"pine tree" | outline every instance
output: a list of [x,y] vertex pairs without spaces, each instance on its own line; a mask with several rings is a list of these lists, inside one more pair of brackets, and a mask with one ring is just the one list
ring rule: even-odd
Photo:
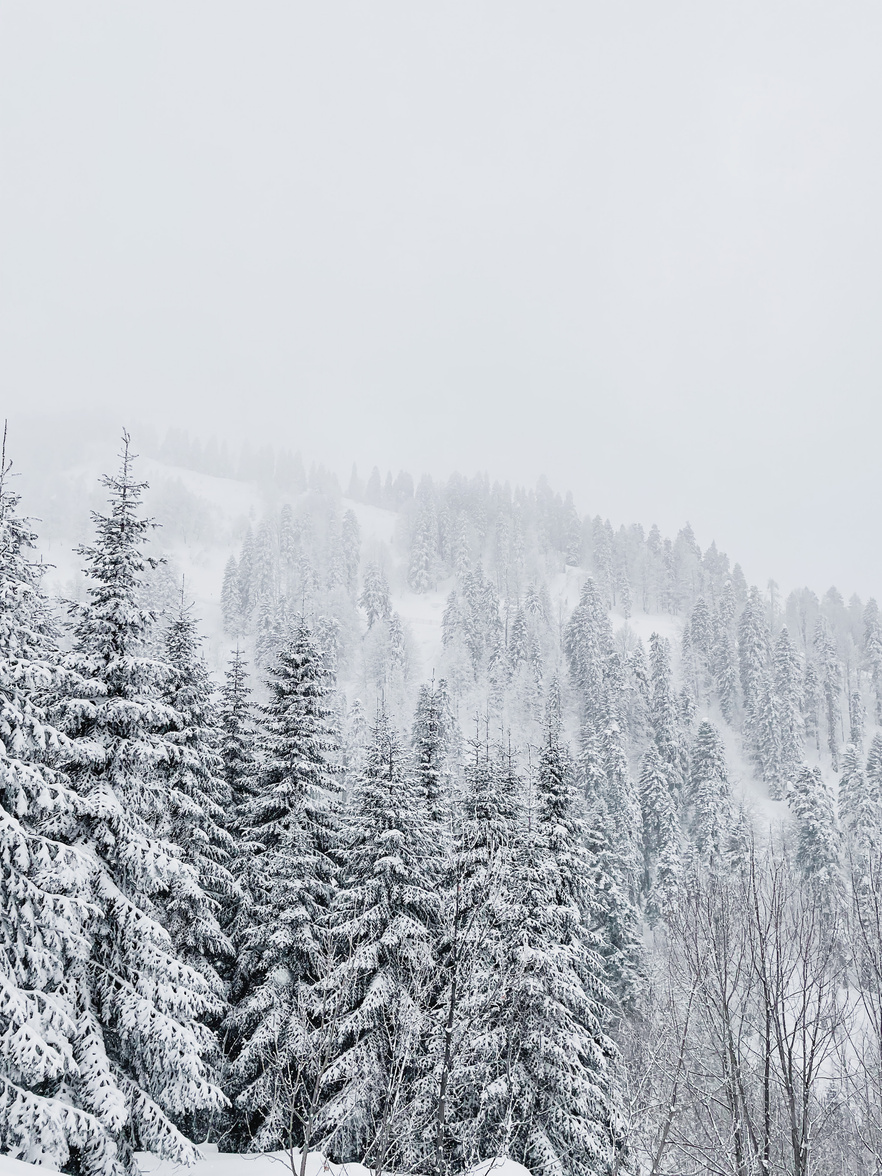
[[253,849],[243,874],[248,916],[237,929],[235,944],[239,961],[234,987],[237,999],[227,1024],[232,1062],[231,1081],[253,1151],[296,1145],[301,1141],[318,1079],[313,1041],[321,1033],[322,995],[318,987],[328,968],[327,918],[336,888],[340,835],[333,764],[336,754],[331,725],[330,686],[324,662],[306,623],[301,618],[290,642],[280,652],[268,675],[269,702],[262,709],[262,757],[253,795],[241,808],[243,835]]
[[[640,784],[640,800],[642,816],[642,840],[644,851],[643,890],[649,896],[655,891],[656,872],[660,862],[670,857],[671,847],[678,844],[678,828],[675,803],[668,782],[664,764],[655,745],[650,745],[641,761]],[[657,913],[661,913],[665,905],[664,895],[656,894],[652,902],[647,901],[647,910],[651,907]]]
[[602,712],[604,682],[608,673],[608,663],[613,651],[612,629],[607,612],[593,579],[589,578],[583,587],[579,603],[568,622],[564,636],[565,651],[572,679],[580,694],[583,715],[597,722]]
[[230,634],[238,633],[240,621],[240,603],[238,565],[235,555],[231,554],[225,567],[221,592],[221,606],[224,632]]
[[724,855],[732,823],[732,803],[724,748],[719,733],[708,720],[703,720],[699,727],[693,750],[689,794],[692,807],[692,835],[700,854],[713,866],[719,866]]
[[220,730],[220,746],[221,768],[233,813],[237,812],[245,800],[254,794],[256,785],[255,776],[257,768],[256,735],[246,663],[242,652],[237,644],[233,657],[229,661],[220,695],[218,722]]
[[615,705],[612,699],[608,697],[605,709],[606,713],[601,745],[605,785],[604,795],[610,832],[608,836],[620,861],[622,872],[620,882],[624,891],[636,899],[642,855],[641,834],[641,813],[631,776]]
[[220,728],[207,667],[202,656],[195,622],[183,605],[170,625],[166,637],[166,658],[174,673],[165,686],[164,697],[180,717],[180,727],[168,736],[179,753],[168,769],[168,802],[164,821],[166,838],[181,849],[182,858],[195,869],[199,886],[178,894],[168,909],[168,929],[182,959],[199,969],[220,996],[223,990],[216,971],[232,956],[232,946],[220,926],[220,913],[237,902],[238,888],[229,869],[235,846],[227,825],[233,796],[224,776],[220,748]]
[[[714,620],[714,630],[711,660],[711,669],[714,686],[724,719],[730,724],[734,722],[737,706],[738,659],[736,642],[722,607],[721,601],[721,608]],[[729,601],[734,605],[730,594]]]
[[605,1172],[622,1139],[621,1117],[612,1094],[613,1043],[603,1034],[603,1004],[609,1000],[597,935],[592,935],[583,915],[594,908],[593,894],[586,892],[584,836],[565,747],[561,743],[559,716],[552,698],[536,783],[536,815],[516,848],[517,888],[509,892],[500,912],[497,963],[480,1008],[469,1050],[483,1093],[467,1137],[467,1149],[476,1155],[510,1155],[540,1174]]
[[871,677],[875,699],[875,722],[882,725],[882,627],[877,602],[872,597],[865,607],[863,616],[864,622],[864,653]]
[[432,974],[432,929],[438,918],[438,900],[422,864],[428,852],[412,770],[384,713],[378,714],[363,770],[356,782],[348,812],[343,874],[334,905],[331,930],[339,962],[327,980],[328,1008],[336,1029],[336,1053],[324,1076],[325,1099],[321,1112],[321,1131],[325,1153],[344,1162],[356,1159],[381,1167],[393,1163],[408,1141],[397,1137],[399,1103],[413,1078],[413,1050],[424,1034],[424,1000]]
[[650,636],[650,662],[651,674],[650,719],[657,748],[664,764],[671,788],[676,794],[682,789],[687,763],[687,758],[680,729],[672,685],[669,647],[667,641],[656,632]]
[[48,765],[47,756],[64,757],[64,740],[48,722],[43,702],[48,693],[62,686],[47,605],[40,591],[39,567],[30,556],[36,538],[26,520],[17,516],[18,497],[10,490],[5,438],[0,462],[0,895],[0,1013],[4,1030],[0,1038],[0,1149],[9,1156],[56,1169],[78,1162],[85,1173],[116,1172],[116,1144],[106,1122],[88,1098],[78,1097],[73,1088],[82,1082],[88,1061],[80,1049],[76,1010],[65,982],[66,972],[88,959],[90,912],[82,898],[93,888],[93,868],[87,854],[44,835],[47,826],[63,826],[75,818],[77,803],[62,774]]
[[118,1150],[118,1163],[134,1173],[133,1149],[143,1147],[179,1163],[195,1159],[194,1149],[173,1124],[192,1114],[220,1109],[224,1098],[211,1082],[207,1060],[217,1047],[203,1020],[219,1012],[219,1002],[206,978],[180,959],[163,923],[170,906],[199,890],[197,870],[182,860],[179,849],[159,835],[165,815],[165,771],[179,756],[169,734],[184,725],[180,715],[161,698],[174,673],[167,664],[142,656],[154,618],[137,606],[145,561],[140,549],[151,523],[137,515],[144,484],[134,480],[128,437],[125,433],[120,474],[102,479],[110,494],[110,514],[93,514],[97,535],[94,545],[78,549],[87,563],[89,601],[72,607],[74,646],[69,665],[82,677],[82,688],[60,703],[59,723],[71,740],[70,776],[79,799],[75,836],[94,860],[97,878],[89,897],[97,912],[90,930],[91,956],[75,961],[64,983],[76,1013],[79,1076],[70,1082],[74,1100],[99,1119]]
[[863,747],[865,724],[865,711],[860,691],[856,689],[849,694],[849,741],[861,751]]
[[521,805],[518,780],[510,757],[501,750],[492,758],[487,740],[471,740],[463,792],[457,809],[449,871],[442,885],[442,931],[436,952],[439,984],[430,1012],[427,1073],[419,1087],[417,1105],[428,1108],[434,1135],[432,1170],[439,1172],[465,1164],[475,1145],[475,1123],[480,1110],[486,1066],[493,1064],[494,1054],[485,1055],[480,1032],[496,1014],[487,1004],[494,999],[499,982],[505,928],[517,882],[515,878],[515,843],[520,829]]
[[819,768],[804,767],[789,789],[788,799],[796,827],[796,864],[817,893],[820,902],[827,908],[834,907],[842,895],[842,881],[840,871],[841,836],[834,798],[825,784]]
[[364,576],[362,591],[358,603],[366,611],[369,629],[379,620],[388,620],[391,615],[391,601],[388,583],[384,574],[376,563],[371,562],[367,565]]
[[820,684],[825,706],[827,733],[827,742],[834,770],[838,770],[838,759],[841,682],[841,669],[834,641],[824,618],[818,618],[814,636],[814,649],[818,665]]
[[254,576],[255,540],[252,528],[249,524],[241,546],[238,563],[237,580],[239,603],[239,622],[243,629],[247,629],[249,625],[252,611],[256,601],[256,594],[254,590]]
[[450,824],[451,787],[449,757],[450,731],[451,720],[444,679],[437,684],[433,681],[420,687],[411,736],[414,760],[414,774],[421,805],[425,810],[431,837],[436,846],[442,845]]
[[342,524],[342,545],[345,585],[350,597],[354,598],[357,590],[358,572],[360,563],[361,533],[357,517],[354,511],[350,509],[344,513]]
[[774,651],[773,674],[774,690],[779,702],[780,742],[781,752],[779,781],[783,792],[790,781],[795,777],[803,761],[804,737],[805,726],[802,711],[801,685],[803,676],[800,659],[785,626],[779,635]]
[[[843,831],[858,854],[862,857],[870,847],[877,847],[882,833],[882,795],[862,763],[859,748],[849,743],[844,749],[838,796],[838,812]],[[871,760],[871,770],[877,766]]]
[[762,688],[769,655],[769,639],[765,619],[765,609],[758,589],[753,586],[740,619],[738,636],[740,677],[745,709],[745,736],[750,746],[755,747],[757,740],[755,732],[762,700]]

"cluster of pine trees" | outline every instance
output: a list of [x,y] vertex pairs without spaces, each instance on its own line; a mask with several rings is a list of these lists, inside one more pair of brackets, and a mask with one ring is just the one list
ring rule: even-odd
[[[62,621],[41,590],[41,568],[4,459],[0,489],[0,866],[3,876],[0,1024],[0,1145],[8,1153],[75,1173],[132,1173],[138,1148],[186,1163],[206,1136],[233,1150],[310,1149],[384,1170],[447,1174],[500,1154],[513,1157],[538,1174],[871,1171],[882,1150],[880,986],[882,879],[882,631],[876,604],[750,589],[714,547],[702,554],[687,528],[674,543],[576,516],[570,499],[471,482],[390,481],[404,557],[376,545],[364,554],[357,512],[315,489],[266,516],[227,564],[221,599],[226,630],[239,643],[219,689],[206,668],[196,623],[184,603],[160,620],[150,609],[150,531],[126,438],[120,473],[103,480],[110,507],[93,515],[94,540],[80,549],[88,587]],[[441,679],[422,682],[399,600],[432,592],[443,583]],[[628,624],[635,600],[665,600],[683,616],[680,648],[655,631],[645,647]],[[786,833],[762,834],[738,784],[739,762],[791,816]],[[565,611],[550,584],[579,568],[579,603]]]

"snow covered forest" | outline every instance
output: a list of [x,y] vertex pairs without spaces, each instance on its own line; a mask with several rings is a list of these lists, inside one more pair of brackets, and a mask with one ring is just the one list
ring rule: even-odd
[[347,485],[286,449],[231,450],[175,432],[87,463],[47,472],[29,499],[11,438],[0,481],[0,867],[2,874],[0,1017],[0,1146],[7,1156],[81,1176],[134,1174],[139,1152],[187,1165],[203,1140],[226,1152],[288,1152],[294,1174],[312,1153],[386,1172],[444,1176],[507,1157],[537,1176],[771,1176],[882,1172],[882,620],[876,600],[747,583],[739,565],[684,527],[675,537],[586,515],[544,480],[531,490],[457,475],[444,481],[354,470]]

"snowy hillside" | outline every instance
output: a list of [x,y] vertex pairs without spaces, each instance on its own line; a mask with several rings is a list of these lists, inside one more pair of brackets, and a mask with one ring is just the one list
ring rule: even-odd
[[[739,565],[683,527],[675,538],[586,516],[542,480],[533,490],[466,478],[352,477],[344,495],[332,474],[265,453],[245,477],[126,453],[102,484],[100,465],[56,469],[45,485],[44,571],[33,562],[15,494],[1,487],[0,664],[6,758],[0,761],[0,877],[7,903],[8,1017],[23,1031],[0,1035],[0,1071],[10,1092],[0,1127],[18,1155],[40,1137],[48,1161],[80,1172],[84,1151],[100,1176],[136,1141],[142,1170],[164,1176],[195,1158],[188,1133],[230,1150],[201,1149],[196,1176],[286,1171],[302,1145],[308,1174],[447,1173],[597,1176],[654,1166],[659,1173],[716,1171],[718,1154],[772,1156],[779,1170],[812,1148],[818,1174],[849,1170],[870,1132],[860,1099],[880,1086],[876,963],[882,956],[877,879],[882,877],[882,621],[876,601],[747,585]],[[833,1108],[824,1093],[831,1074],[843,1094]]]

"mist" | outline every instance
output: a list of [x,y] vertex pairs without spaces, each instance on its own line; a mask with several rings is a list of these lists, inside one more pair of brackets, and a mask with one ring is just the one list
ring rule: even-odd
[[673,532],[689,519],[702,547],[714,539],[756,580],[878,594],[882,580],[875,488],[880,357],[880,137],[879,10],[871,6],[493,4],[213,4],[5,4],[0,19],[0,127],[2,223],[0,313],[4,413],[19,430],[92,410],[115,437],[123,424],[284,443],[346,475],[351,465],[443,475],[457,469],[530,485],[544,472],[558,491],[573,490],[579,510]]

